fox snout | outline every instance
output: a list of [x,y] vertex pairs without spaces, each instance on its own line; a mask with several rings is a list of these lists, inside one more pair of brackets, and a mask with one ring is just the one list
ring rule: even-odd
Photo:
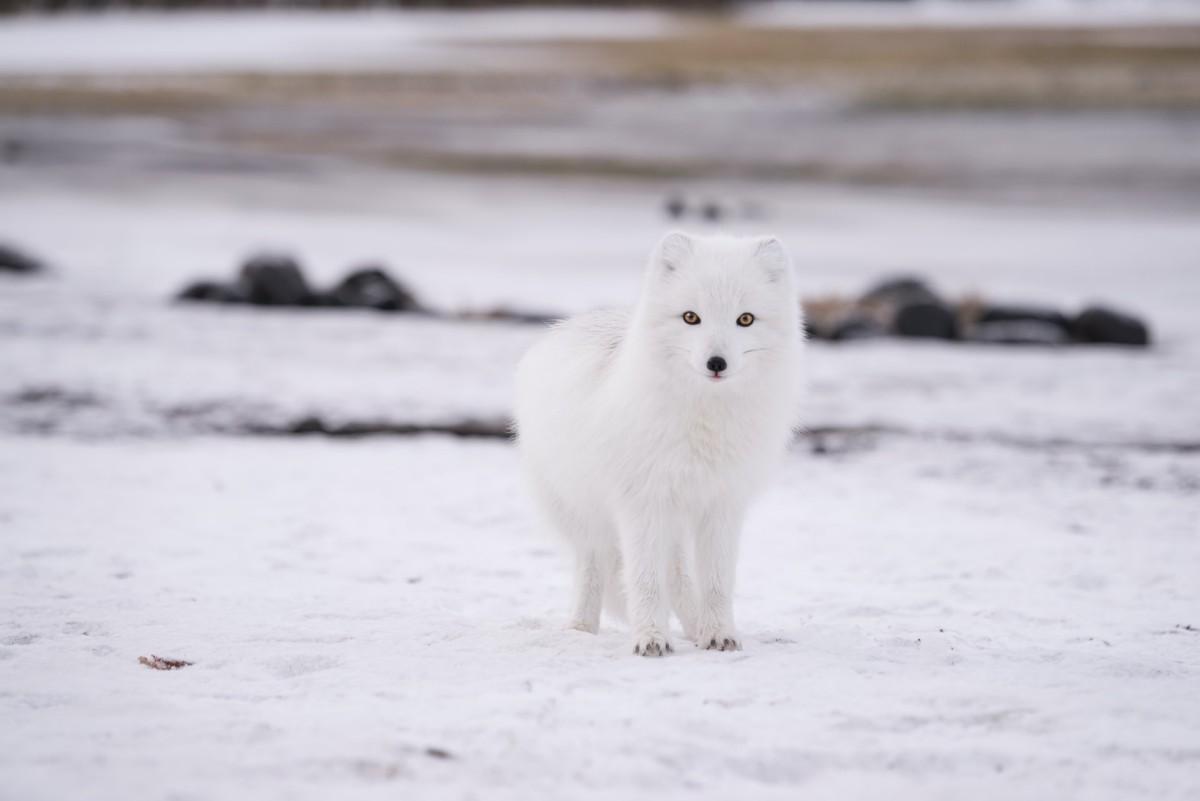
[[726,361],[722,356],[714,355],[709,358],[706,364],[707,369],[712,372],[714,377],[719,377],[720,374],[727,369],[728,365]]

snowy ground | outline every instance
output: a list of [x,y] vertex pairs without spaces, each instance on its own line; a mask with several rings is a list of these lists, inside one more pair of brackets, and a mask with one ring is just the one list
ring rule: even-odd
[[478,48],[480,42],[508,43],[550,38],[654,36],[672,25],[665,15],[651,11],[620,11],[573,9],[482,10],[471,12],[373,10],[333,13],[315,11],[179,12],[112,13],[104,15],[28,16],[7,20],[0,26],[0,74],[187,74],[266,70],[277,71],[420,69],[487,70],[530,61],[505,59],[502,52]]
[[[826,457],[801,442],[749,523],[738,601],[747,649],[735,655],[691,651],[652,663],[629,656],[625,633],[609,625],[598,638],[560,630],[568,572],[553,542],[532,529],[516,478],[512,446],[441,439],[259,439],[195,434],[250,420],[277,422],[313,412],[344,420],[506,415],[511,366],[537,328],[425,321],[371,314],[174,307],[165,300],[186,277],[229,274],[249,247],[287,243],[324,282],[361,257],[385,258],[431,302],[446,307],[509,303],[571,310],[630,298],[645,250],[662,228],[656,191],[638,185],[436,178],[418,175],[305,177],[306,194],[284,178],[135,179],[11,171],[0,197],[0,219],[57,267],[45,278],[6,279],[0,297],[0,718],[0,796],[16,799],[236,797],[624,797],[644,791],[667,797],[964,797],[1193,798],[1200,788],[1198,669],[1200,654],[1197,415],[1196,230],[1184,214],[987,205],[928,197],[757,187],[753,198],[794,250],[805,291],[854,291],[886,268],[919,268],[943,287],[1072,306],[1094,296],[1134,308],[1154,323],[1157,348],[1036,350],[886,343],[810,348],[810,424],[900,429],[837,440]],[[196,664],[164,674],[137,664],[151,653]]]
[[[530,531],[509,446],[443,440],[369,442],[208,440],[87,442],[6,438],[2,444],[2,573],[0,795],[14,799],[101,798],[624,797],[645,792],[668,798],[806,797],[1190,799],[1200,790],[1200,714],[1195,461],[1172,456],[1014,451],[994,446],[904,445],[828,460],[796,454],[748,524],[738,603],[746,650],[725,655],[683,648],[665,661],[630,657],[626,633],[609,626],[597,637],[559,629],[568,574],[551,545]],[[147,670],[135,658],[149,653],[196,662],[172,674]]]

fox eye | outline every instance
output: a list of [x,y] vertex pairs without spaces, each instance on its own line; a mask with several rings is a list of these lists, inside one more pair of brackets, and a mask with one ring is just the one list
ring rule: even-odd
[[682,318],[687,325],[698,325],[701,321],[700,317],[693,311],[687,311],[683,313]]
[[737,319],[737,324],[742,327],[749,327],[755,320],[755,316],[751,313],[747,312],[740,315]]

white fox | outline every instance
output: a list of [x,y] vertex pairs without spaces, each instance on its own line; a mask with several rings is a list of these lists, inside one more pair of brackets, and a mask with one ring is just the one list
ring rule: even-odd
[[516,427],[524,468],[540,513],[575,547],[575,603],[570,626],[596,634],[603,605],[632,625],[634,654],[661,656],[672,651],[668,618],[673,608],[687,638],[708,649],[740,650],[732,602],[740,527],[749,501],[790,441],[798,398],[802,323],[789,260],[777,238],[695,237],[676,232],[665,236],[649,260],[640,301],[632,311],[588,312],[556,325],[523,358],[517,370]]

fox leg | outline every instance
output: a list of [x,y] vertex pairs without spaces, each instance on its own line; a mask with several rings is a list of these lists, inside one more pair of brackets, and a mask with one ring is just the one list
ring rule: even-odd
[[697,644],[703,648],[724,651],[740,650],[741,646],[734,622],[733,597],[742,515],[741,507],[718,506],[711,509],[701,520],[697,532],[695,568],[699,604],[698,615]]
[[577,546],[574,583],[574,600],[569,624],[570,628],[594,634],[598,632],[605,585],[604,567],[596,549],[584,546]]
[[697,627],[699,618],[699,612],[691,562],[686,544],[679,540],[672,550],[668,578],[671,604],[683,630],[684,637],[695,641],[698,637]]
[[598,633],[604,590],[606,565],[601,553],[601,533],[589,526],[584,517],[569,507],[551,487],[536,474],[528,474],[529,486],[544,525],[564,538],[573,548],[575,561],[573,595],[568,628],[593,633]]
[[674,540],[671,530],[661,516],[633,514],[623,516],[619,525],[627,611],[633,634],[633,653],[645,656],[664,656],[673,650],[667,635],[670,606],[668,587],[668,565],[670,545]]

